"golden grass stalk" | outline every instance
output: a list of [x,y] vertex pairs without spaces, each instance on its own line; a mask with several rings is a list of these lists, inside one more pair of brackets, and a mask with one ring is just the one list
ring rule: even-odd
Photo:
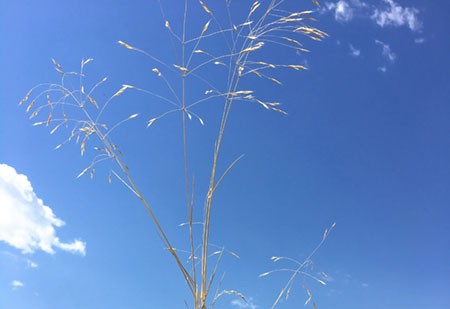
[[[173,258],[191,294],[194,309],[213,308],[218,299],[225,295],[233,295],[245,300],[244,295],[236,290],[219,290],[220,282],[214,295],[210,295],[215,282],[225,248],[211,252],[211,215],[217,191],[224,179],[243,156],[238,157],[222,173],[218,169],[223,141],[233,105],[241,101],[255,103],[270,111],[287,115],[280,107],[280,103],[257,98],[254,90],[240,87],[242,79],[255,76],[280,85],[282,80],[264,74],[266,70],[291,69],[296,71],[307,70],[305,66],[297,64],[272,64],[254,57],[263,57],[268,44],[307,52],[298,36],[319,40],[327,36],[325,32],[308,25],[312,11],[289,12],[282,9],[285,0],[272,0],[266,5],[257,0],[249,7],[247,18],[238,22],[233,22],[230,11],[231,1],[225,1],[224,8],[229,18],[227,26],[221,23],[207,4],[201,0],[197,3],[204,12],[206,20],[202,28],[197,31],[199,35],[189,38],[187,34],[188,0],[185,0],[181,33],[177,34],[165,17],[164,26],[181,50],[181,58],[169,64],[154,55],[120,40],[118,44],[127,49],[144,55],[152,62],[155,78],[161,78],[170,93],[170,98],[154,92],[124,83],[105,103],[95,99],[94,91],[107,80],[107,76],[88,90],[83,83],[83,68],[94,59],[81,60],[80,72],[65,72],[56,60],[52,59],[54,67],[61,75],[61,82],[57,84],[41,84],[29,91],[19,104],[26,103],[38,87],[48,87],[42,93],[38,93],[27,107],[26,112],[33,111],[30,118],[37,117],[40,111],[48,110],[47,120],[35,122],[34,125],[52,125],[51,134],[63,126],[73,125],[70,136],[56,147],[57,148],[74,139],[77,144],[80,140],[80,154],[85,155],[95,136],[100,145],[93,148],[97,153],[91,164],[80,172],[77,178],[89,173],[93,178],[96,165],[107,160],[115,163],[116,168],[111,170],[108,177],[110,183],[115,176],[142,203],[156,227],[162,242]],[[112,100],[120,100],[127,90],[139,91],[172,105],[172,109],[150,118],[145,125],[150,129],[156,121],[162,121],[168,114],[181,113],[185,192],[189,232],[189,250],[175,249],[155,213],[153,207],[141,192],[124,161],[122,151],[111,140],[112,133],[123,124],[138,118],[137,112],[110,126],[101,122],[102,116]],[[212,155],[212,164],[209,175],[208,187],[203,215],[201,237],[194,233],[194,187],[189,167],[188,147],[189,143],[188,121],[195,120],[201,125],[205,124],[197,107],[214,99],[223,99],[223,109]],[[276,271],[291,271],[292,275],[272,306],[276,306],[283,295],[288,297],[295,278],[301,275],[309,277],[321,283],[325,282],[305,271],[304,267],[329,235],[334,225],[324,233],[322,241],[309,257],[295,269],[280,269],[264,273],[262,278]],[[203,76],[204,71],[213,65],[223,66],[226,89],[220,90]],[[207,87],[203,98],[194,100],[189,99],[186,82],[187,78],[194,79]],[[204,41],[222,37],[226,51],[219,55],[214,55],[203,48]],[[80,89],[73,90],[66,87],[64,79],[72,75],[79,78]],[[74,108],[81,113],[80,119],[66,118],[65,109]],[[35,101],[47,94],[47,103],[35,108]],[[185,266],[180,255],[187,252],[191,266]],[[49,98],[54,91],[62,96],[54,101]],[[312,293],[306,289],[308,295],[307,304],[311,301]],[[54,117],[58,111],[62,111],[63,118]],[[274,258],[278,261],[286,258]]]

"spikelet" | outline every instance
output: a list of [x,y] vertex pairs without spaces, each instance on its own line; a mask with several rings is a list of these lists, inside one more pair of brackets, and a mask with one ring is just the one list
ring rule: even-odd
[[300,46],[302,46],[302,44],[296,40],[288,37],[282,37],[282,39],[286,40]]
[[256,99],[257,104],[258,103],[266,109],[269,110],[269,106],[265,103],[260,100]]
[[210,24],[211,20],[207,21],[209,22],[206,22],[202,30],[201,35],[203,35],[207,30]]
[[230,92],[229,94],[230,96],[245,95],[251,94],[254,92],[251,90],[240,90],[242,91]]
[[50,132],[50,134],[51,134],[55,133],[58,129],[64,122],[61,122],[61,123],[54,127]]
[[53,58],[51,58],[52,61],[56,68],[61,69],[62,69],[61,65]]
[[158,117],[157,117],[150,119],[147,124],[147,128],[151,126],[157,119],[158,121]]
[[267,105],[274,106],[278,106],[282,104],[278,102],[277,102],[266,102]]
[[304,305],[306,306],[311,300],[312,298],[312,294],[309,289],[306,288],[306,291],[308,295],[308,299],[306,301]]
[[260,277],[264,277],[270,274],[272,272],[267,272],[263,273],[257,276]]
[[84,61],[82,61],[82,65],[83,67],[87,64],[94,60],[93,58],[90,58]]
[[261,78],[263,76],[257,71],[252,71],[252,73]]
[[242,66],[241,65],[238,69],[238,75],[241,76],[242,76],[243,70],[244,72],[244,67]]
[[116,97],[122,94],[126,89],[131,89],[136,87],[129,85],[122,85],[122,88],[117,91],[113,96],[114,97]]
[[49,125],[52,119],[53,111],[51,110],[48,117],[46,124],[46,126],[50,126]]
[[86,126],[79,129],[79,131],[81,131],[85,133],[87,135],[91,135],[89,134],[95,133],[95,130],[93,129],[89,126]]
[[267,77],[267,78],[277,84],[282,85],[282,83],[278,80],[272,77]]
[[84,155],[85,149],[86,138],[84,139],[83,140],[80,147],[81,155],[82,156]]
[[256,63],[264,66],[267,66],[271,68],[276,68],[276,66],[272,64],[260,61]]
[[188,72],[189,70],[187,68],[177,65],[174,64],[173,66],[178,69],[184,73]]
[[136,48],[120,40],[119,39],[118,43],[128,49],[132,50],[136,50]]
[[34,105],[35,103],[34,99],[28,106],[26,110],[26,112],[29,112]]
[[88,167],[84,169],[76,178],[79,178],[85,174],[90,168],[91,167]]
[[256,44],[241,51],[241,53],[245,53],[252,52],[261,48],[264,44],[264,42],[260,42],[256,43]]
[[28,100],[28,99],[31,94],[32,90],[31,89],[19,103],[19,105],[21,105]]
[[291,68],[295,70],[306,70],[308,69],[304,66],[300,65],[288,65],[285,67]]
[[305,52],[310,52],[310,50],[303,48],[297,48],[298,51]]
[[94,100],[91,96],[87,95],[88,100],[98,109],[99,107],[95,99]]
[[252,21],[247,21],[239,25],[238,26],[238,27],[242,27],[250,25],[254,22]]
[[158,77],[162,76],[162,74],[157,68],[153,68],[152,71],[152,72],[156,73]]
[[187,115],[190,121],[191,119],[192,121],[192,116],[186,109],[185,112]]
[[325,240],[326,236],[327,238],[328,233],[328,229],[324,229],[326,230],[324,231],[322,240]]
[[315,40],[319,40],[328,36],[326,33],[316,28],[308,27],[304,26],[300,26],[293,31],[296,32],[300,32],[312,38],[314,37]]
[[284,115],[288,115],[288,113],[283,110],[277,108],[271,107],[272,110],[276,112],[280,113]]
[[204,10],[209,14],[212,15],[212,13],[210,9],[201,1],[199,1]]
[[257,2],[254,2],[250,10],[248,17],[249,17],[257,10],[261,3],[259,1],[255,1]]
[[132,115],[127,118],[127,120],[133,119],[139,116],[139,115],[140,114],[136,113]]

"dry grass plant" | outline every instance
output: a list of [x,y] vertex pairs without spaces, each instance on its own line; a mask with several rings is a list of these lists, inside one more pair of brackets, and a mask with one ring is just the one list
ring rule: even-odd
[[[184,0],[182,30],[180,34],[172,29],[169,20],[164,25],[175,46],[181,46],[181,58],[178,63],[166,63],[155,55],[122,41],[117,41],[121,46],[131,51],[145,55],[152,62],[154,75],[163,81],[170,93],[170,97],[131,85],[124,85],[105,102],[97,102],[94,91],[108,79],[102,79],[90,89],[86,89],[84,83],[84,69],[93,59],[82,60],[79,72],[66,71],[56,60],[52,59],[55,69],[61,76],[60,82],[38,85],[30,90],[20,104],[27,104],[26,111],[31,113],[30,119],[46,114],[42,120],[34,122],[33,126],[44,125],[51,128],[50,134],[63,127],[70,131],[69,137],[55,148],[72,141],[79,144],[82,157],[91,145],[95,136],[98,143],[92,147],[96,155],[89,166],[82,170],[78,177],[88,173],[94,178],[95,167],[100,163],[109,160],[114,162],[116,167],[111,169],[108,178],[110,182],[114,176],[141,201],[156,226],[159,236],[176,263],[192,296],[191,307],[195,309],[213,308],[222,295],[234,295],[246,300],[242,294],[234,290],[221,290],[216,278],[220,262],[224,253],[236,254],[223,248],[213,248],[210,242],[211,216],[215,193],[226,175],[241,158],[240,156],[219,175],[218,164],[223,140],[233,104],[238,101],[254,103],[269,111],[286,114],[280,103],[259,99],[252,89],[241,89],[241,81],[249,76],[270,81],[276,86],[282,82],[272,76],[275,70],[286,69],[299,71],[308,69],[302,64],[270,63],[260,59],[262,50],[271,45],[300,52],[308,52],[301,42],[302,38],[320,41],[328,35],[309,24],[315,21],[311,16],[313,11],[289,11],[284,8],[285,0],[273,0],[267,3],[258,2],[248,3],[246,18],[237,23],[232,22],[233,5],[242,8],[243,4],[236,5],[230,0],[224,0],[221,9],[228,15],[228,25],[223,25],[215,13],[206,2]],[[168,103],[172,107],[162,114],[147,121],[147,128],[171,113],[181,113],[182,130],[185,192],[187,215],[187,223],[181,225],[189,227],[188,265],[181,255],[183,251],[175,249],[166,231],[155,214],[154,207],[141,192],[122,156],[120,148],[112,141],[111,133],[124,123],[137,118],[139,114],[134,114],[110,126],[103,122],[103,115],[111,101],[130,90],[143,92]],[[194,230],[194,190],[190,175],[188,155],[188,121],[196,120],[203,125],[205,121],[192,109],[213,99],[223,101],[223,109],[214,147],[208,187],[203,214],[202,231],[198,238]],[[322,240],[312,254],[301,262],[285,257],[273,257],[272,261],[288,261],[295,264],[295,268],[280,268],[259,275],[263,277],[275,272],[289,272],[290,276],[286,284],[280,291],[271,308],[277,306],[283,297],[288,298],[295,279],[299,276],[305,276],[325,285],[325,280],[307,272],[312,257],[326,239],[334,225],[323,234]],[[190,5],[200,6],[207,20],[194,38],[187,38],[186,22]],[[224,66],[225,91],[211,83],[201,74],[211,66]],[[187,79],[193,79],[207,87],[202,98],[195,101],[187,97],[186,84]],[[216,55],[202,47],[203,41],[220,38],[227,50],[225,54]],[[73,88],[68,86],[67,79],[77,79],[79,87]],[[312,295],[309,289],[305,288],[308,298],[305,304],[310,302]],[[174,86],[181,84],[180,91]]]

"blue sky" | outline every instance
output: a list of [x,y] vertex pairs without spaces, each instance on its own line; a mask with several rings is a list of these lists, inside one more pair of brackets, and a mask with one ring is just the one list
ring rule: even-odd
[[[273,73],[282,85],[254,77],[242,82],[242,91],[251,88],[259,99],[280,102],[289,115],[268,111],[258,104],[239,102],[233,106],[224,139],[219,172],[239,156],[245,155],[226,177],[216,195],[213,211],[211,243],[238,253],[240,260],[226,254],[219,273],[226,273],[221,287],[243,292],[250,301],[245,305],[231,296],[223,297],[215,308],[269,308],[288,278],[285,272],[259,278],[259,273],[292,265],[269,260],[273,256],[286,256],[302,261],[320,241],[324,230],[336,221],[336,227],[316,256],[310,272],[319,276],[322,271],[328,274],[327,287],[302,278],[295,283],[289,299],[281,302],[279,308],[301,308],[308,297],[302,285],[309,287],[318,308],[349,309],[450,307],[450,209],[450,115],[449,4],[444,1],[343,0],[322,2],[319,10],[309,1],[285,1],[286,10],[315,10],[316,26],[330,35],[320,43],[297,35],[310,54],[267,44],[252,54],[268,62],[305,65],[308,71],[278,70]],[[0,308],[30,309],[65,308],[183,308],[190,295],[174,263],[158,237],[154,226],[141,203],[116,179],[108,183],[112,162],[99,163],[92,181],[88,175],[75,178],[95,158],[94,141],[86,143],[86,154],[81,158],[79,146],[72,142],[54,150],[71,132],[63,127],[51,136],[45,125],[33,127],[24,107],[17,104],[32,86],[41,83],[59,81],[51,57],[69,71],[78,70],[81,59],[95,59],[86,66],[86,87],[90,87],[107,75],[109,80],[96,91],[96,100],[103,103],[125,83],[170,97],[171,93],[152,69],[161,65],[116,43],[119,39],[150,53],[170,64],[179,63],[179,49],[163,27],[166,19],[174,33],[180,34],[183,14],[181,1],[161,1],[163,14],[157,1],[0,1],[0,58],[2,71],[0,77]],[[187,249],[187,229],[177,225],[186,221],[181,113],[170,114],[146,128],[147,121],[172,108],[167,102],[129,88],[106,108],[104,119],[110,124],[140,113],[112,134],[143,193],[147,196],[176,248]],[[190,177],[195,178],[195,219],[200,221],[222,105],[219,99],[193,107],[192,111],[204,121],[203,127],[195,116],[188,123]],[[209,17],[197,1],[189,1],[187,37],[198,34]],[[201,72],[207,80],[223,88],[225,68],[219,64]],[[253,1],[233,1],[233,17],[237,24],[244,20]],[[200,99],[208,88],[196,82],[188,83],[188,101]],[[224,49],[219,38],[202,42],[199,49],[221,53]],[[227,19],[222,9],[206,1],[221,22]],[[213,21],[208,32],[217,29]]]

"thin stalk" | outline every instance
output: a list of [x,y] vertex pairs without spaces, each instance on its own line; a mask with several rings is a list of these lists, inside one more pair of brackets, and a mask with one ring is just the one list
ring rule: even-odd
[[162,240],[174,258],[192,294],[195,298],[195,283],[189,273],[184,266],[176,252],[164,230],[159,222],[150,205],[143,195],[138,187],[129,173],[128,169],[116,153],[113,146],[106,137],[88,112],[74,95],[66,88],[60,85],[60,88],[66,91],[79,106],[83,112],[99,138],[106,148],[108,148],[114,159],[126,177],[132,190],[143,204],[150,215],[157,228],[157,230]]
[[[197,281],[196,266],[194,260],[195,252],[195,248],[193,232],[193,203],[191,203],[189,188],[189,173],[188,158],[187,139],[186,116],[186,103],[185,99],[186,91],[186,73],[183,71],[181,81],[181,98],[182,120],[183,142],[183,157],[184,165],[185,185],[185,189],[186,199],[189,221],[189,238],[191,250],[192,266],[193,288],[194,304],[194,308],[197,309],[198,305]],[[183,30],[181,43],[182,51],[181,58],[182,56],[182,67],[186,67],[185,53],[186,55],[186,28],[188,4],[188,0],[185,0],[184,5]]]

